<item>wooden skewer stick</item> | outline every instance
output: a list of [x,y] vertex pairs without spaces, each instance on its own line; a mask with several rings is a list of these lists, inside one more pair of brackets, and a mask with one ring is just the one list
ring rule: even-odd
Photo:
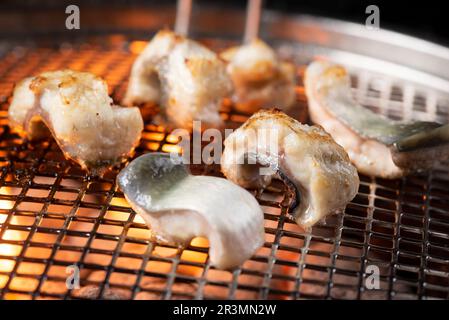
[[176,16],[175,25],[174,29],[176,33],[181,35],[186,36],[188,35],[190,20],[191,11],[192,5],[192,0],[178,0],[177,3],[177,9]]
[[262,0],[248,0],[246,20],[244,36],[243,42],[248,43],[254,39],[258,37],[260,23]]

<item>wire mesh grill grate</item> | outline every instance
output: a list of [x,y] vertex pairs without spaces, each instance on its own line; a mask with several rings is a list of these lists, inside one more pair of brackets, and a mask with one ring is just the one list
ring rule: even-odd
[[[157,244],[151,240],[151,233],[141,219],[130,208],[115,185],[116,170],[109,171],[102,179],[89,177],[77,166],[64,159],[53,140],[30,144],[11,132],[7,125],[7,111],[13,84],[24,77],[44,71],[65,68],[94,72],[107,80],[114,101],[120,101],[126,87],[130,67],[141,43],[132,41],[128,46],[114,41],[109,45],[85,45],[57,48],[11,48],[0,58],[0,167],[0,298],[9,299],[127,298],[136,299],[286,299],[311,298],[344,299],[449,298],[449,177],[447,168],[438,168],[426,175],[419,175],[391,181],[362,176],[358,195],[347,207],[345,214],[330,217],[310,232],[305,232],[287,217],[283,185],[278,180],[261,192],[255,193],[265,213],[266,242],[263,248],[240,268],[231,272],[213,269],[208,262],[207,240],[196,238],[186,249]],[[397,86],[363,73],[354,73],[354,94],[365,105],[391,117],[402,118],[429,118],[448,121],[449,102],[438,96],[421,95],[414,86]],[[135,156],[145,152],[176,150],[176,140],[161,128],[151,123],[151,112],[144,112],[145,130]],[[80,267],[81,289],[68,290],[66,286],[66,267],[75,264]],[[365,289],[366,267],[375,264],[380,270],[380,290]],[[246,120],[246,116],[233,112],[230,105],[224,105],[222,115],[229,127],[236,127]],[[192,166],[193,173],[220,175],[219,166]],[[298,86],[298,103],[304,107],[306,102],[303,88]],[[307,121],[302,114],[300,120]]]

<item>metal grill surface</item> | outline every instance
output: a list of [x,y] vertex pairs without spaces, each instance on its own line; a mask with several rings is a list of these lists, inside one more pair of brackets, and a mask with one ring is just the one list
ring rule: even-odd
[[[429,173],[391,181],[362,176],[359,192],[343,214],[330,217],[322,224],[309,231],[302,230],[288,217],[283,184],[277,180],[265,190],[253,191],[264,211],[266,236],[264,246],[240,268],[233,271],[216,270],[208,264],[207,240],[196,238],[186,249],[153,243],[149,229],[129,206],[115,184],[116,169],[110,171],[102,178],[89,177],[76,165],[65,159],[53,140],[32,144],[20,138],[8,129],[7,111],[14,83],[25,77],[44,71],[66,68],[93,72],[107,80],[114,101],[120,101],[126,88],[129,71],[136,54],[145,43],[129,42],[119,37],[111,37],[102,44],[64,45],[57,47],[4,47],[0,62],[0,299],[68,299],[91,298],[158,299],[291,299],[305,298],[334,299],[404,299],[449,298],[449,172],[447,168],[437,168]],[[394,118],[421,118],[448,121],[449,103],[446,96],[428,95],[411,84],[396,83],[379,75],[353,69],[354,96],[366,106]],[[156,151],[176,151],[176,138],[151,122],[152,112],[143,110],[145,129],[135,155]],[[237,127],[246,120],[246,116],[232,111],[230,103],[223,105],[221,114],[229,127]],[[81,289],[68,290],[66,284],[68,265],[76,265],[80,268]],[[380,273],[380,290],[367,290],[365,283],[370,265],[376,265]],[[298,110],[306,108],[306,100],[301,82],[304,68],[304,64],[298,68]],[[197,174],[221,175],[216,165],[195,165],[191,170]],[[308,120],[304,113],[297,116],[303,122]]]

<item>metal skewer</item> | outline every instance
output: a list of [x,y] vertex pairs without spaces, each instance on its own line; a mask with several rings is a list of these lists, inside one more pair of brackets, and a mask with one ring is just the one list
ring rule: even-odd
[[244,37],[243,41],[245,44],[250,42],[258,37],[260,22],[261,10],[262,4],[262,0],[248,0],[247,11],[245,27]]
[[175,24],[174,30],[177,34],[185,36],[187,36],[189,29],[190,20],[192,4],[192,0],[178,0],[177,3],[177,8]]

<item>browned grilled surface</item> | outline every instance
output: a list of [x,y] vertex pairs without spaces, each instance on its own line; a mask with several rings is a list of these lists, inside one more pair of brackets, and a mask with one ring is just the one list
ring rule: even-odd
[[[90,71],[105,78],[115,101],[120,101],[126,88],[128,74],[135,55],[142,47],[142,42],[125,43],[122,37],[113,37],[99,45],[62,46],[56,49],[40,47],[29,48],[11,47],[0,59],[0,298],[9,299],[125,298],[140,299],[228,298],[265,299],[331,298],[342,299],[449,298],[449,177],[447,168],[436,169],[429,174],[390,181],[362,176],[359,193],[347,208],[345,214],[328,218],[325,224],[314,227],[311,233],[304,231],[288,218],[283,185],[278,181],[256,195],[265,213],[266,241],[264,247],[240,268],[231,272],[218,270],[209,265],[205,239],[196,239],[185,249],[156,244],[151,241],[150,231],[129,206],[115,185],[116,170],[110,170],[103,179],[89,177],[76,165],[64,159],[54,140],[30,144],[9,131],[7,124],[7,109],[14,83],[26,76],[61,68]],[[145,129],[136,155],[147,152],[176,150],[176,139],[151,122],[151,110],[145,110]],[[380,268],[381,289],[374,291],[365,289],[366,266],[374,264]],[[81,290],[66,290],[66,266],[77,264],[81,271]],[[229,127],[236,127],[248,118],[234,112],[228,104],[221,112]],[[220,175],[218,166],[195,165],[191,168],[196,173]],[[370,107],[376,107],[376,90],[362,92]],[[298,106],[304,109],[306,103],[302,87],[298,87]],[[395,90],[391,95],[392,105],[401,99]],[[297,118],[306,121],[302,112]],[[419,98],[412,106],[419,107]]]

